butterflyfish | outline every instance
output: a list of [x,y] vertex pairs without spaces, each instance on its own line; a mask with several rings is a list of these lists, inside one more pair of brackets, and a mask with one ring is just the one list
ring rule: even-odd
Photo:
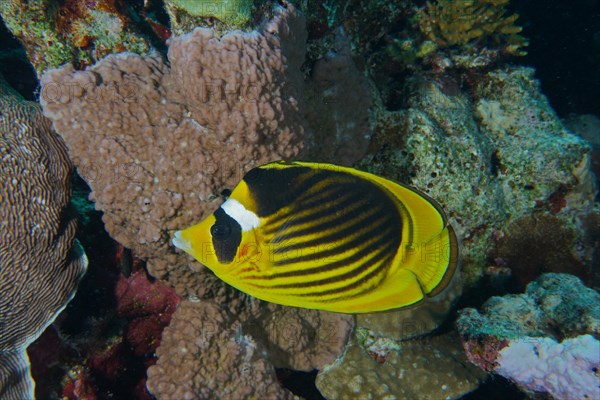
[[414,305],[438,294],[448,285],[457,268],[458,248],[456,236],[441,207],[430,197],[412,188],[366,172],[331,164],[279,161],[257,167],[249,171],[217,210],[197,225],[175,232],[172,243],[212,270],[221,279],[232,286],[259,299],[284,305],[346,313],[364,313],[391,310]]

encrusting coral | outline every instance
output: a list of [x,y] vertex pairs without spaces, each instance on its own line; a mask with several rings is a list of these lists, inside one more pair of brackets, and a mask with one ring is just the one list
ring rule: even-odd
[[391,347],[386,343],[369,343],[366,347],[352,340],[343,355],[337,362],[327,367],[317,376],[317,387],[328,400],[379,399],[440,399],[457,398],[475,389],[484,378],[484,374],[468,364],[455,332],[396,343]]
[[485,375],[472,366],[468,365],[456,332],[441,333],[431,333],[443,323],[448,313],[462,290],[460,277],[457,273],[447,289],[435,298],[427,300],[417,307],[392,312],[357,315],[355,331],[345,350],[336,361],[325,366],[318,374],[316,383],[321,393],[331,400],[338,399],[348,400],[358,398],[426,398],[431,400],[438,399],[457,398],[477,388]]
[[578,213],[590,212],[595,194],[593,183],[587,178],[590,154],[590,147],[585,141],[566,130],[540,91],[538,82],[533,79],[533,70],[524,68],[510,68],[489,72],[479,77],[473,84],[472,100],[465,92],[445,90],[444,83],[421,77],[410,83],[412,90],[407,100],[409,108],[401,111],[381,113],[373,146],[376,150],[362,161],[361,165],[367,170],[417,187],[442,203],[454,225],[462,245],[463,271],[467,285],[473,284],[482,274],[493,243],[490,239],[494,233],[505,229],[508,223],[534,211],[547,212],[544,206],[551,202],[551,197],[560,189],[565,191],[565,207],[555,215],[567,224]]
[[43,117],[38,104],[25,101],[21,96],[6,85],[0,76],[0,226],[2,231],[0,242],[0,398],[8,400],[34,399],[34,383],[31,377],[29,360],[25,350],[61,312],[74,295],[78,284],[87,267],[87,259],[81,247],[75,238],[76,221],[67,210],[71,193],[70,183],[73,167],[69,160],[65,146],[52,129],[50,121]]
[[46,116],[53,120],[56,129],[65,141],[80,173],[90,186],[97,209],[104,212],[103,220],[110,235],[142,258],[147,258],[150,273],[173,284],[181,294],[188,292],[201,296],[224,287],[211,274],[191,272],[190,266],[197,271],[204,269],[184,254],[176,253],[170,242],[171,232],[199,221],[217,207],[220,193],[234,187],[249,168],[277,159],[295,157],[301,149],[304,129],[299,111],[302,79],[300,68],[304,54],[305,31],[303,17],[290,7],[277,9],[276,16],[259,31],[249,33],[233,32],[217,40],[210,29],[198,28],[191,33],[171,39],[169,43],[169,65],[157,55],[143,57],[128,53],[107,57],[86,71],[75,71],[71,65],[47,71],[42,78],[41,102]]
[[35,1],[14,0],[0,2],[0,13],[8,28],[23,44],[30,60],[39,76],[48,68],[55,68],[69,61],[80,66],[90,65],[108,54],[126,51],[131,51],[146,54],[150,51],[151,40],[137,33],[140,25],[159,25],[141,15],[130,15],[135,7],[121,7],[116,0],[76,1],[39,0]]
[[481,312],[471,308],[462,310],[456,323],[462,338],[464,346],[470,361],[486,371],[497,373],[511,380],[527,392],[546,392],[556,399],[597,399],[600,392],[597,375],[600,359],[600,294],[584,286],[578,278],[567,274],[547,273],[528,285],[524,294],[490,298],[483,306]]

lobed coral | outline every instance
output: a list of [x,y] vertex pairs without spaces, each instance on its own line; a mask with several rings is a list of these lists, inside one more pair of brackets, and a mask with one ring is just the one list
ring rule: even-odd
[[490,298],[482,307],[482,312],[472,309],[462,309],[456,323],[470,361],[485,370],[499,374],[511,380],[528,392],[547,392],[555,399],[588,398],[597,398],[600,393],[597,378],[597,371],[600,363],[600,295],[595,291],[584,286],[578,278],[567,274],[547,273],[528,285],[524,294]]
[[171,232],[197,222],[217,207],[220,193],[225,189],[234,187],[246,171],[255,166],[272,160],[295,157],[302,150],[304,128],[299,110],[302,79],[300,71],[305,37],[304,20],[293,7],[277,9],[276,16],[259,31],[249,33],[233,32],[217,40],[212,30],[200,28],[189,34],[170,39],[167,64],[158,54],[142,57],[128,53],[107,57],[86,71],[75,71],[71,65],[46,72],[42,78],[41,104],[65,141],[80,173],[91,187],[96,208],[104,212],[103,219],[111,236],[143,258],[149,259],[148,268],[153,276],[167,280],[181,292],[210,297],[225,286],[186,255],[176,252],[170,243]]
[[274,367],[311,370],[332,362],[345,345],[351,325],[351,316],[339,318],[333,314],[272,305],[268,308],[256,300],[235,311],[229,310],[212,301],[183,301],[173,316],[173,321],[163,333],[162,342],[157,351],[158,363],[148,369],[148,389],[160,399],[228,398],[233,399],[251,398],[280,399],[297,398],[278,384]]
[[29,360],[26,353],[27,348],[58,315],[72,298],[87,267],[87,259],[75,236],[77,226],[76,221],[68,209],[71,192],[70,184],[73,167],[68,158],[65,146],[52,129],[50,121],[44,118],[38,105],[27,101],[6,85],[0,77],[0,217],[1,234],[0,239],[0,393],[3,399],[21,400],[34,398],[34,383],[31,377]]
[[[343,350],[352,324],[352,318],[310,310],[289,309],[260,302],[250,304],[247,296],[228,287],[192,259],[175,251],[170,242],[171,231],[194,224],[217,207],[222,190],[234,187],[249,168],[275,159],[296,157],[304,146],[301,98],[303,79],[300,69],[304,55],[304,20],[292,5],[275,9],[275,16],[258,31],[248,33],[232,32],[218,39],[212,30],[199,28],[188,34],[172,38],[169,43],[168,64],[158,55],[144,57],[128,54],[107,57],[86,71],[77,71],[71,66],[49,71],[42,78],[41,103],[65,141],[80,173],[92,188],[91,197],[102,212],[107,232],[137,255],[148,259],[148,270],[155,276],[168,282],[187,298],[178,308],[158,350],[158,363],[149,370],[148,388],[161,398],[199,396],[230,398],[257,393],[257,397],[292,396],[277,385],[273,367],[311,370],[331,361]],[[204,343],[201,335],[214,327],[215,337]],[[204,362],[218,354],[221,363]],[[182,340],[188,341],[186,354],[181,352]]]
[[441,47],[445,47],[457,45],[465,45],[472,41],[489,38],[498,43],[503,42],[505,51],[511,54],[518,55],[526,54],[522,48],[527,45],[526,40],[517,34],[523,29],[513,24],[519,16],[515,14],[506,17],[506,10],[509,0],[472,0],[464,1],[438,0],[434,3],[429,2],[419,13],[419,26],[421,30],[432,41]]

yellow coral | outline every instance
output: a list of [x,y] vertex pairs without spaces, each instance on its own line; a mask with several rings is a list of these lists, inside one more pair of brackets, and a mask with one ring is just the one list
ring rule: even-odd
[[464,45],[474,40],[489,37],[500,43],[505,43],[505,51],[515,55],[523,55],[527,53],[521,48],[527,45],[527,40],[518,34],[523,29],[513,24],[518,17],[517,13],[506,17],[506,6],[510,0],[438,0],[434,3],[427,2],[426,6],[419,11],[419,26],[422,32],[432,41],[436,43],[441,47],[447,47],[455,45]]

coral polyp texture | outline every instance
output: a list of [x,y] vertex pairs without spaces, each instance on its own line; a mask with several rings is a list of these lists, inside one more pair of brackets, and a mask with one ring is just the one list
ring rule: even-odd
[[567,274],[547,273],[528,285],[524,294],[490,298],[482,307],[482,312],[470,308],[461,310],[457,324],[469,360],[484,370],[504,376],[529,393],[544,392],[556,399],[597,399],[600,395],[600,384],[597,377],[600,360],[600,294],[584,286],[578,278]]
[[465,45],[472,41],[490,38],[498,42],[503,42],[507,52],[517,55],[525,55],[523,48],[528,43],[517,34],[523,29],[514,24],[518,17],[516,14],[506,15],[506,10],[509,0],[470,0],[466,1],[438,0],[432,3],[428,1],[426,5],[419,13],[419,25],[421,30],[432,41],[441,47],[447,47],[457,45]]
[[332,362],[342,350],[347,340],[352,323],[352,316],[339,317],[334,314],[273,305],[267,307],[255,300],[234,311],[212,301],[183,301],[173,316],[172,322],[163,332],[161,346],[157,349],[158,363],[148,369],[148,389],[160,399],[293,399],[298,398],[278,384],[274,366],[309,371]]
[[333,362],[320,369],[316,383],[322,394],[329,400],[362,398],[369,399],[403,398],[410,399],[424,398],[432,400],[439,399],[457,398],[477,388],[486,375],[472,365],[468,365],[466,357],[462,350],[460,340],[455,331],[441,334],[432,332],[441,325],[462,290],[458,273],[446,290],[440,295],[413,308],[384,313],[360,314],[356,316],[356,328],[343,353]]
[[29,360],[25,350],[61,312],[74,295],[79,281],[86,269],[87,261],[82,248],[75,239],[76,221],[67,210],[71,193],[70,183],[73,169],[64,144],[52,129],[50,121],[44,118],[38,105],[27,101],[6,85],[0,76],[0,225],[2,232],[0,236],[0,398],[8,400],[34,399],[34,383],[31,377]]
[[92,188],[91,198],[96,202],[96,208],[104,212],[103,220],[110,235],[141,257],[149,260],[148,267],[153,276],[169,281],[181,293],[191,292],[201,297],[224,286],[206,273],[193,273],[190,267],[200,272],[204,268],[185,255],[177,253],[170,243],[171,232],[196,223],[218,206],[219,195],[224,189],[233,188],[248,169],[272,160],[293,158],[302,150],[304,129],[300,112],[301,72],[306,36],[303,17],[291,6],[276,8],[275,16],[258,31],[247,33],[235,31],[217,39],[211,29],[197,28],[191,33],[173,38],[169,41],[168,62],[156,54],[144,57],[129,53],[109,56],[85,71],[77,71],[70,65],[46,72],[42,78],[41,101],[44,111],[66,143],[79,172]]

